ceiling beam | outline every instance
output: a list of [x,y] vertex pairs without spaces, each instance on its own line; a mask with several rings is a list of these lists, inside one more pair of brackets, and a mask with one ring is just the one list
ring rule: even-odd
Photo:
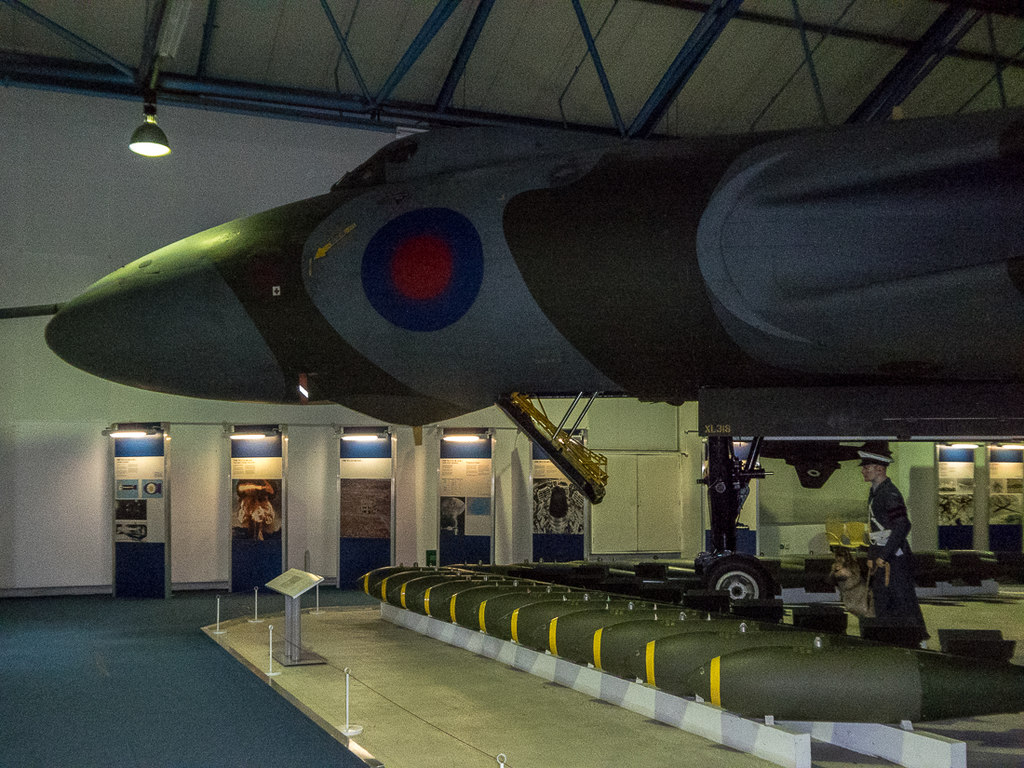
[[202,78],[206,76],[208,62],[213,35],[216,28],[216,19],[218,7],[218,0],[208,0],[207,11],[203,29],[203,33],[196,71],[197,77]]
[[[393,131],[398,127],[458,126],[485,125],[527,128],[553,128],[604,135],[617,135],[614,128],[451,108],[439,113],[432,104],[392,102],[381,105],[370,104],[353,95],[279,87],[164,72],[160,79],[157,93],[161,102],[218,110],[377,130]],[[0,84],[118,98],[137,98],[138,94],[133,74],[125,75],[103,65],[0,51]]]
[[105,63],[134,80],[136,71],[90,43],[42,14],[36,11],[19,0],[0,0],[7,5],[48,29],[89,55]]
[[375,100],[378,104],[388,99],[395,88],[443,26],[458,5],[459,0],[440,0],[437,4],[377,94]]
[[673,62],[634,119],[627,132],[629,137],[646,137],[652,133],[668,108],[699,65],[726,25],[736,14],[743,0],[714,0],[708,8]]
[[453,97],[456,86],[461,79],[484,26],[494,4],[494,0],[480,0],[472,19],[435,102],[435,107],[438,113],[447,109]]
[[373,100],[370,94],[353,56],[348,46],[346,37],[341,30],[328,4],[327,0],[321,0],[321,6],[326,16],[357,83],[364,100],[367,104],[371,104]]
[[626,129],[618,108],[612,90],[596,47],[596,43],[592,35],[587,21],[579,0],[571,0],[591,57],[596,70],[617,129],[621,135],[625,135]]
[[912,49],[898,62],[860,105],[849,116],[847,123],[861,123],[889,119],[894,108],[905,100],[913,90],[957,44],[963,37],[984,15],[982,11],[952,4],[944,10]]
[[[917,39],[900,37],[818,23],[804,21],[804,27],[807,32],[837,38],[901,48],[909,50],[917,44]],[[734,20],[797,30],[799,24],[791,17],[773,15],[759,12],[740,10],[735,15]],[[1000,64],[1004,67],[1024,68],[1024,61],[996,54],[962,50],[951,50],[948,55],[953,58]],[[637,0],[639,1],[702,13],[706,12],[712,5],[706,0]],[[983,5],[987,0],[964,0],[968,6]],[[934,0],[945,5],[952,4],[943,0]]]

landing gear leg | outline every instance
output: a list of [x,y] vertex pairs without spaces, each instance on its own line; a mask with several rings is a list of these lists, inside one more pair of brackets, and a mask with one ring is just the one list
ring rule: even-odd
[[707,473],[702,482],[707,485],[710,511],[711,543],[711,554],[736,551],[736,525],[743,504],[749,494],[750,479],[764,477],[764,471],[755,468],[760,452],[761,438],[755,438],[751,444],[747,460],[743,462],[735,456],[732,437],[713,436],[708,438],[708,450]]
[[710,436],[708,440],[707,472],[701,482],[708,487],[711,535],[710,552],[702,552],[695,561],[697,572],[703,575],[708,588],[729,590],[731,599],[751,599],[761,597],[772,587],[772,581],[757,559],[748,555],[735,554],[737,521],[744,502],[749,494],[750,479],[764,477],[766,472],[756,467],[762,438],[753,438],[746,462],[736,458],[732,436]]

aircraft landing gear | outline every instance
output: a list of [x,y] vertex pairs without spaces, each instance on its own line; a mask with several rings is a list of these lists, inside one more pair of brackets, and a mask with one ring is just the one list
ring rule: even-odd
[[732,436],[710,436],[708,440],[707,468],[705,477],[698,481],[707,485],[710,511],[711,545],[709,552],[702,552],[695,560],[695,571],[703,577],[706,588],[728,592],[731,600],[758,599],[775,596],[775,581],[755,556],[736,553],[736,525],[743,504],[749,494],[750,479],[765,477],[765,471],[757,467],[762,438],[754,438],[745,462],[736,457]]
[[774,581],[756,557],[744,554],[731,553],[718,556],[705,571],[705,583],[708,589],[727,592],[731,601],[744,600],[766,599],[774,596]]

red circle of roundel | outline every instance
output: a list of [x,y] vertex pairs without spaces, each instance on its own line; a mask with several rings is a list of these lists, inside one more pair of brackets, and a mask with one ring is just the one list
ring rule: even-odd
[[441,295],[450,282],[452,274],[453,259],[451,250],[446,242],[441,238],[431,234],[410,237],[398,245],[391,260],[391,279],[398,293],[412,300],[425,300],[434,299]]
[[473,304],[481,286],[483,273],[483,250],[479,235],[469,219],[454,210],[443,208],[425,208],[405,213],[389,221],[374,234],[364,252],[361,268],[362,285],[367,298],[376,311],[395,325],[412,331],[431,331],[446,327],[461,318]]

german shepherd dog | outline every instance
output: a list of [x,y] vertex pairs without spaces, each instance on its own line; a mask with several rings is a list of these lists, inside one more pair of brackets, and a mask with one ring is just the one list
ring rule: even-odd
[[840,594],[843,604],[847,611],[859,617],[874,617],[875,613],[871,591],[868,585],[862,565],[853,554],[852,550],[843,547],[839,547],[834,550],[835,558],[828,577],[828,581],[836,586]]

